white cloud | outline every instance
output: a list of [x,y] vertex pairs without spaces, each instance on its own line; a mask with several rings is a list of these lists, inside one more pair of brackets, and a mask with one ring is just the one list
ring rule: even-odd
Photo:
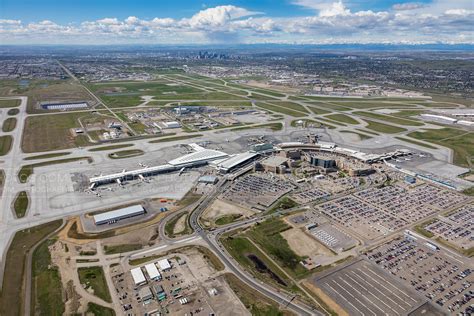
[[474,43],[474,11],[470,9],[465,0],[459,0],[454,4],[448,6],[448,0],[435,0],[430,5],[418,6],[416,2],[394,5],[393,10],[379,11],[351,11],[340,1],[306,0],[297,0],[293,3],[316,10],[315,14],[304,17],[273,18],[240,7],[229,5],[206,8],[187,18],[177,19],[166,17],[158,17],[145,20],[135,16],[130,16],[123,20],[113,17],[107,17],[93,21],[85,21],[78,24],[61,25],[48,20],[25,24],[19,20],[0,19],[0,42],[5,43],[19,42],[24,43],[47,43],[51,42],[72,43],[86,42],[103,43],[113,42],[122,43],[142,42],[163,43],[247,42],[314,43],[370,43],[377,42],[392,43],[463,42]]
[[419,9],[424,7],[426,6],[422,3],[416,2],[407,2],[405,3],[401,3],[395,4],[391,7],[395,10],[398,11],[412,10]]

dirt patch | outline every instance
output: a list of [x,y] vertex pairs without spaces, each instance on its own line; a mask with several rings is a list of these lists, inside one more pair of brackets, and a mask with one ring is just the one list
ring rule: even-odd
[[247,217],[254,215],[255,213],[249,210],[221,200],[217,198],[212,204],[203,214],[201,217],[203,221],[213,222],[217,219],[223,216],[230,215],[241,215]]
[[302,284],[317,296],[334,311],[337,315],[342,316],[348,316],[350,315],[320,289],[315,286],[311,283],[303,280]]
[[302,256],[307,256],[311,258],[318,255],[333,256],[330,250],[325,247],[309,236],[299,228],[293,228],[280,233],[287,241],[290,247],[297,255]]
[[185,231],[186,227],[186,225],[187,213],[185,213],[181,215],[175,225],[173,230],[173,234],[177,235]]

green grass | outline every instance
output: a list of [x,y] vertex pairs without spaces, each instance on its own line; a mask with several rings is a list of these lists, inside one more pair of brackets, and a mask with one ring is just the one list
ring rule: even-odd
[[414,229],[416,232],[428,238],[430,238],[434,237],[434,234],[424,229],[424,227],[428,225],[429,223],[429,222],[419,225],[415,226]]
[[0,315],[5,316],[10,316],[23,315],[25,301],[24,296],[24,275],[26,260],[26,256],[32,247],[61,226],[63,220],[58,220],[27,229],[19,231],[15,234],[6,254],[3,284],[0,296]]
[[14,201],[13,206],[17,218],[21,218],[25,216],[27,210],[29,205],[29,199],[27,194],[26,191],[23,191],[19,192]]
[[474,196],[474,186],[471,187],[466,189],[465,188],[462,192],[466,195],[471,196]]
[[106,146],[96,147],[89,149],[90,152],[106,151],[111,150],[115,150],[124,148],[134,146],[134,144],[130,144],[132,143],[128,144],[122,144]]
[[368,124],[365,128],[381,133],[392,134],[398,133],[406,131],[406,129],[399,127],[391,125],[380,123],[373,121],[369,120],[365,120]]
[[0,136],[0,156],[4,156],[4,155],[8,154],[11,149],[13,141],[13,137],[9,135],[4,135],[6,136]]
[[16,126],[17,122],[17,119],[15,118],[7,118],[3,123],[2,127],[2,131],[5,132],[10,132],[14,130]]
[[85,135],[73,137],[71,133],[71,129],[80,127],[79,118],[84,124],[87,122],[92,123],[103,122],[104,116],[95,114],[76,112],[71,112],[65,114],[43,115],[38,115],[28,116],[25,121],[25,125],[22,140],[22,149],[25,153],[40,152],[67,149],[82,146],[86,146],[91,145]]
[[301,112],[280,106],[274,105],[276,104],[271,104],[263,102],[257,102],[256,105],[261,108],[267,110],[274,112],[280,113],[291,116],[296,117],[302,117],[306,115],[305,113],[301,113]]
[[346,130],[342,130],[340,131],[341,133],[354,134],[359,136],[361,140],[371,139],[373,137],[362,133],[361,133],[353,131]]
[[318,106],[319,108],[328,109],[328,112],[333,112],[329,110],[344,111],[349,111],[353,109],[346,107],[338,105],[333,103],[327,102],[315,102],[309,101],[311,102],[304,102],[306,103]]
[[191,135],[176,136],[172,137],[161,138],[154,140],[148,142],[150,143],[158,143],[175,141],[184,140],[199,137],[204,136],[201,134],[189,134]]
[[397,139],[406,142],[410,143],[427,148],[432,149],[437,149],[437,147],[427,144],[408,138],[402,137],[394,137]]
[[357,128],[354,130],[362,131],[360,132],[366,133],[377,136],[380,135],[380,134],[370,130],[366,130]]
[[7,99],[3,100],[4,99],[0,100],[0,108],[6,108],[17,107],[21,104],[21,100],[17,99]]
[[246,238],[242,236],[231,236],[227,237],[224,237],[220,240],[228,252],[240,265],[246,268],[252,275],[266,283],[269,283],[275,286],[285,287],[274,280],[266,273],[262,273],[256,270],[254,264],[246,255],[252,254],[256,255],[267,267],[271,271],[288,285],[292,282],[282,273],[278,267],[271,262]]
[[9,116],[13,116],[17,115],[20,111],[19,109],[15,108],[11,109],[10,108],[7,112],[7,113]]
[[128,252],[142,249],[144,245],[138,244],[120,244],[118,245],[105,245],[104,248],[104,253],[108,255],[111,254],[125,253]]
[[266,89],[258,88],[250,88],[249,86],[249,90],[254,91],[258,93],[266,94],[271,96],[278,97],[284,97],[285,95],[281,93]]
[[283,126],[283,124],[279,122],[275,123],[271,123],[255,125],[247,126],[232,128],[229,130],[234,131],[238,131],[251,129],[268,128],[272,130],[273,131],[278,131],[282,130]]
[[468,132],[452,128],[443,128],[441,129],[424,129],[424,131],[418,131],[408,134],[408,136],[417,139],[422,140],[447,147],[453,150],[454,154],[454,164],[465,167],[472,167],[474,162],[474,132]]
[[380,114],[372,112],[361,111],[357,111],[352,113],[362,116],[381,120],[400,125],[409,126],[423,126],[425,125],[421,122],[414,121],[393,116]]
[[319,127],[324,124],[311,119],[297,119],[299,120],[295,120],[291,121],[290,125],[293,127],[302,126],[298,124],[298,121],[302,121],[303,122],[302,127],[307,127],[311,125],[313,125]]
[[27,161],[32,160],[46,159],[59,157],[64,156],[71,154],[71,152],[62,152],[60,153],[56,153],[44,154],[32,156],[27,157],[23,159],[23,160]]
[[348,101],[344,102],[340,101],[332,102],[332,103],[340,106],[351,107],[349,108],[360,109],[380,108],[397,107],[407,107],[414,106],[411,104],[415,101],[411,100],[409,101],[411,102],[385,102],[381,100],[382,101],[375,102],[372,100],[370,101],[365,100],[361,101]]
[[34,170],[34,168],[58,164],[73,162],[77,161],[86,160],[90,163],[92,162],[92,158],[90,157],[77,157],[73,158],[68,158],[64,159],[41,162],[22,166],[18,174],[18,178],[21,183],[25,183],[27,182],[29,177],[33,174]]
[[347,126],[346,124],[336,121],[331,120],[324,117],[318,117],[318,120],[332,124],[340,126]]
[[291,275],[292,275],[296,278],[301,278],[308,275],[308,271],[299,262],[304,259],[292,251],[287,242],[280,234],[282,232],[291,228],[291,227],[279,219],[269,219],[257,225],[256,225],[250,230],[246,234],[263,249],[268,254],[284,269]]
[[232,223],[236,221],[243,216],[240,214],[232,214],[230,215],[225,215],[220,217],[215,220],[215,224],[219,226],[220,226]]
[[235,101],[229,100],[227,101],[210,101],[190,102],[182,102],[183,107],[184,106],[205,106],[224,107],[249,107],[252,105],[250,101],[243,101],[237,100]]
[[308,106],[308,107],[314,114],[319,115],[328,114],[332,112],[330,111],[324,110],[313,106]]
[[[171,218],[165,225],[165,232],[168,237],[173,238],[180,236],[187,235],[192,233],[192,230],[189,224],[188,219],[189,214],[190,213],[186,212],[185,213],[179,214]],[[181,232],[179,232],[175,234],[174,230],[177,223],[183,216],[186,217],[185,222],[185,229]]]
[[40,244],[34,251],[32,261],[32,283],[31,310],[37,315],[62,315],[65,310],[65,306],[62,295],[63,291],[60,272],[57,267],[52,266],[51,256],[48,247],[56,241],[53,239],[47,239]]
[[285,196],[281,198],[266,212],[269,213],[273,213],[280,210],[286,210],[292,208],[297,207],[299,204],[292,199],[286,196]]
[[109,154],[108,157],[112,159],[120,159],[134,157],[139,156],[144,154],[144,152],[142,150],[138,149],[129,149],[131,150],[127,150],[117,151]]
[[275,301],[271,300],[253,288],[249,287],[234,275],[230,273],[223,274],[225,280],[232,290],[237,296],[243,304],[249,311],[252,315],[265,316],[281,316],[286,314],[279,309],[279,305]]
[[325,118],[328,118],[332,120],[344,123],[355,125],[359,124],[359,122],[351,117],[347,115],[343,114],[333,114],[329,115],[326,115]]
[[81,284],[85,285],[86,289],[90,288],[94,291],[94,295],[98,297],[107,302],[112,302],[110,294],[102,267],[96,266],[94,267],[81,267],[77,269],[79,277]]
[[107,307],[102,306],[91,302],[89,302],[87,306],[87,315],[91,314],[95,316],[114,316],[116,315],[114,310]]
[[271,102],[266,102],[268,103],[282,107],[293,110],[306,113],[309,113],[309,111],[303,106],[299,104],[291,102],[285,101],[273,101],[270,103]]

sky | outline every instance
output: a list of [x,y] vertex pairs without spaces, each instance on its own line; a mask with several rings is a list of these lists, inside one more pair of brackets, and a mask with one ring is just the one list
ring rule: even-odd
[[366,44],[370,43],[413,44],[441,43],[448,44],[474,43],[474,0],[423,0],[414,2],[407,0],[242,0],[235,1],[148,0],[0,0],[0,44],[216,44],[244,44],[267,43],[294,44]]

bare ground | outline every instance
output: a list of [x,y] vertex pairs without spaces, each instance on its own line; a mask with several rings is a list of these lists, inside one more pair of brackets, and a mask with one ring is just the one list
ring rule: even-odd
[[313,238],[308,235],[299,228],[292,228],[281,233],[281,234],[287,241],[290,247],[296,254],[300,256],[304,256],[313,257],[318,255],[333,256],[332,252],[324,246],[319,243]]

